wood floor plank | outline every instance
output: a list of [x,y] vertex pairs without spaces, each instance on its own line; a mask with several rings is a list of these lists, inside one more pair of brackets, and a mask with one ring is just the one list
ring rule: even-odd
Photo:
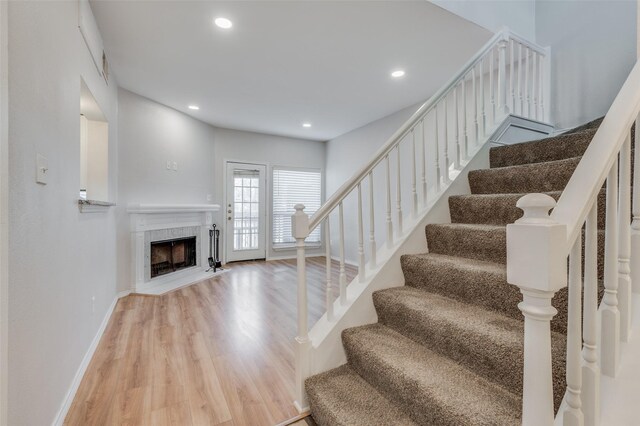
[[[118,301],[108,325],[84,377],[65,421],[65,425],[154,425],[217,425],[221,426],[274,425],[296,416],[297,412],[292,403],[294,396],[294,339],[296,332],[296,277],[295,260],[242,262],[228,265],[229,271],[209,279],[161,296],[130,295]],[[309,307],[309,324],[314,324],[325,311],[326,279],[325,258],[319,257],[307,260]],[[339,265],[333,261],[331,271],[334,287],[331,291],[334,300],[338,295]],[[357,272],[355,267],[347,265],[347,276],[349,282]]]

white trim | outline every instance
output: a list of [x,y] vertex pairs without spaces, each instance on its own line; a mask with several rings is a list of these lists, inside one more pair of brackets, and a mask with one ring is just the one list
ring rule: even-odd
[[[357,268],[358,266],[358,265],[357,261],[352,260],[348,259],[345,258],[344,264],[349,265]],[[331,257],[332,261],[340,262],[340,257],[336,255],[332,256]]]
[[0,425],[8,425],[8,308],[8,285],[9,280],[8,269],[8,154],[8,2],[0,0]]
[[127,213],[144,214],[178,213],[205,212],[215,212],[220,210],[220,206],[216,204],[130,204],[127,209]]
[[117,303],[119,299],[129,295],[132,292],[128,290],[117,294],[107,311],[105,316],[78,369],[71,383],[70,387],[56,416],[52,424],[54,426],[62,426],[70,408],[82,380],[90,362],[93,357],[95,352],[107,326]]

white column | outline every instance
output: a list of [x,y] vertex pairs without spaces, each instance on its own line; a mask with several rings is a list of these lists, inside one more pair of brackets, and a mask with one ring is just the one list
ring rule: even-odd
[[372,269],[376,268],[377,264],[377,246],[375,238],[375,231],[374,208],[374,201],[373,172],[370,172],[368,176],[369,191],[369,195],[370,231],[369,229],[370,237],[370,268]]
[[501,116],[505,116],[509,113],[509,109],[507,103],[506,69],[506,53],[507,43],[508,39],[503,39],[498,44],[498,111]]
[[309,218],[304,212],[305,205],[298,204],[294,206],[296,211],[292,217],[292,233],[296,241],[297,261],[297,321],[296,354],[296,390],[295,395],[296,399],[294,403],[299,412],[303,412],[308,407],[308,403],[304,387],[304,382],[310,373],[310,353],[311,343],[308,334],[307,314],[308,316],[307,294],[306,271],[305,244],[305,240],[309,234]]
[[551,426],[554,420],[554,406],[552,378],[550,321],[557,312],[550,303],[556,291],[566,286],[566,226],[556,223],[547,214],[556,204],[554,199],[544,194],[528,194],[517,201],[517,206],[524,211],[523,217],[507,227],[507,281],[519,287],[523,295],[523,301],[518,305],[525,318],[524,335],[524,360],[522,424],[526,426]]
[[334,301],[332,279],[332,271],[331,248],[330,216],[328,214],[325,221],[325,250],[326,272],[326,303],[327,317],[328,321],[334,321],[334,308],[333,310]]
[[[633,219],[631,227],[631,260],[630,264],[631,268],[631,280],[634,293],[640,293],[640,173],[636,171],[633,177]],[[640,117],[636,121],[634,160],[634,169],[640,165],[640,134]]]
[[618,205],[618,163],[617,158],[608,176],[606,186],[606,214],[604,268],[604,277],[605,291],[601,306],[601,369],[603,374],[612,377],[616,376],[619,364],[620,326],[620,313],[618,307],[618,292],[617,253],[618,245],[617,241],[618,233],[617,209]]
[[582,337],[581,328],[581,313],[582,281],[581,272],[582,242],[579,236],[573,245],[570,255],[569,270],[568,313],[567,342],[566,371],[566,379],[567,385],[566,394],[567,408],[563,414],[563,426],[582,426],[584,422],[584,416],[582,410],[582,401],[581,397],[582,383],[581,360]]
[[599,393],[600,385],[600,369],[598,359],[597,332],[598,300],[598,277],[597,230],[597,200],[593,206],[587,218],[585,226],[584,305],[583,316],[584,320],[583,327],[582,373],[583,389],[581,395],[585,426],[599,426],[600,412],[600,397]]
[[631,136],[629,132],[621,150],[619,158],[620,163],[619,172],[619,196],[618,221],[619,225],[618,248],[618,287],[620,318],[620,337],[623,342],[627,342],[628,340],[631,327],[632,309],[632,299],[630,269],[630,261],[631,243],[630,238],[631,182],[631,163],[630,158]]

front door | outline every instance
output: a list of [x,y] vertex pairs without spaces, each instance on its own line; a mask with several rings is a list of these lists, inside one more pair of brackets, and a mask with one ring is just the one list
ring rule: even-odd
[[266,258],[266,207],[265,203],[266,183],[266,169],[265,165],[227,162],[227,186],[225,210],[227,227],[226,232],[226,260],[230,262],[235,261]]

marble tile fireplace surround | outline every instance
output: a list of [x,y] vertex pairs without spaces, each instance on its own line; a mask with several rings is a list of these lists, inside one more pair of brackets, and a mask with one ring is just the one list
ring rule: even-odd
[[[213,222],[213,214],[220,209],[219,205],[209,204],[198,205],[190,204],[136,204],[128,206],[128,213],[130,214],[133,275],[133,290],[137,293],[158,295],[213,276],[213,272],[205,272],[208,268],[208,252],[209,236],[208,231]],[[151,249],[152,243],[184,239],[195,237],[195,265],[157,276],[152,278],[151,263]]]

